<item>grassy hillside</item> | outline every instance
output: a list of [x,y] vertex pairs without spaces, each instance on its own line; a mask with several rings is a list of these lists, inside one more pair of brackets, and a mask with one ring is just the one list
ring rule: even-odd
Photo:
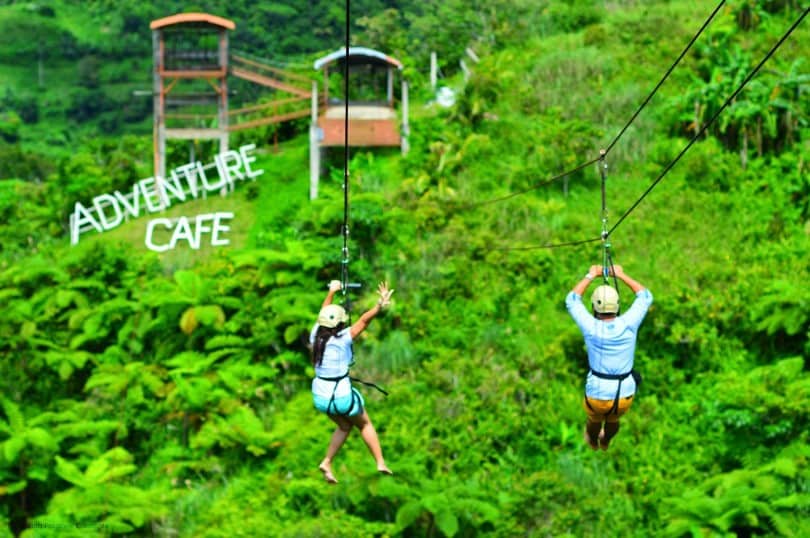
[[[583,442],[582,390],[587,361],[581,335],[563,307],[565,295],[602,253],[599,240],[571,246],[546,246],[598,238],[602,227],[600,176],[596,163],[555,182],[547,179],[594,158],[614,140],[714,7],[682,1],[546,3],[534,13],[529,2],[496,2],[479,13],[484,28],[471,78],[444,79],[457,90],[457,104],[447,110],[427,102],[425,88],[413,90],[411,152],[407,154],[351,150],[350,273],[364,288],[350,295],[356,315],[373,304],[376,281],[388,280],[395,289],[393,309],[373,322],[356,344],[353,374],[384,386],[389,396],[361,387],[394,477],[379,476],[358,434],[353,432],[334,463],[339,485],[326,485],[317,469],[334,426],[312,407],[307,337],[330,280],[340,274],[343,162],[332,154],[316,201],[308,201],[308,150],[305,133],[274,148],[257,139],[261,177],[225,198],[211,197],[173,208],[181,214],[234,211],[230,248],[179,249],[159,256],[142,245],[147,216],[69,247],[65,225],[73,202],[129,185],[152,172],[149,136],[90,137],[53,162],[38,162],[39,147],[26,137],[2,151],[44,176],[41,181],[0,180],[0,296],[8,306],[0,327],[0,350],[4,357],[0,426],[0,535],[43,536],[322,536],[800,536],[810,533],[808,421],[810,297],[807,292],[810,208],[807,58],[810,28],[805,20],[735,101],[664,176],[660,175],[803,10],[794,2],[730,2],[607,155],[606,197],[613,259],[652,291],[656,300],[642,326],[635,361],[645,381],[609,452],[592,452]],[[436,22],[405,4],[401,15],[416,33]],[[471,16],[461,3],[445,2],[448,28]],[[377,37],[408,44],[393,30]],[[386,21],[368,20],[369,38]],[[172,157],[181,161],[188,148],[176,146]],[[45,119],[27,132],[47,132]]]

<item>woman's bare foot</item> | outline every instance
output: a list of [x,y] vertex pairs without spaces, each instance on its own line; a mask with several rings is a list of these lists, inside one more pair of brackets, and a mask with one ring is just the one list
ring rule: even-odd
[[378,464],[377,469],[380,473],[388,475],[393,475],[393,473],[383,462],[382,464]]
[[332,472],[330,463],[322,462],[319,466],[319,470],[323,473],[325,480],[329,483],[333,484],[337,484],[338,482]]

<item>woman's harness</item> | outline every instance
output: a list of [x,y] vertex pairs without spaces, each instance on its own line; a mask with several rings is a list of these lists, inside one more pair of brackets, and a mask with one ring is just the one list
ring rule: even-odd
[[332,394],[328,403],[326,413],[330,415],[346,416],[350,416],[354,410],[356,405],[360,405],[359,401],[360,399],[356,391],[352,387],[351,394],[351,404],[346,412],[340,412],[337,408],[335,401],[335,395],[338,384],[341,380],[348,377],[350,381],[359,383],[374,388],[387,396],[387,392],[376,384],[369,382],[350,376],[348,371],[341,376],[335,377],[327,377],[315,376],[319,379],[326,381],[334,382]]

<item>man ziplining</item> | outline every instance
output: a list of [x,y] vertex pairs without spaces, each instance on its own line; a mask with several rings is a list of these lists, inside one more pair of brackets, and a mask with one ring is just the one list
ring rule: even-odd
[[[586,378],[584,406],[587,417],[584,437],[587,444],[594,450],[600,449],[607,450],[610,442],[619,430],[619,418],[628,411],[641,378],[633,369],[638,329],[653,301],[652,293],[638,282],[624,273],[622,267],[611,263],[606,272],[601,265],[593,265],[585,276],[566,297],[566,307],[584,336],[590,370]],[[591,295],[592,314],[588,312],[581,298],[593,279],[601,274],[613,276],[628,285],[635,295],[635,300],[626,313],[620,315],[619,295],[617,289],[607,284],[598,286]]]

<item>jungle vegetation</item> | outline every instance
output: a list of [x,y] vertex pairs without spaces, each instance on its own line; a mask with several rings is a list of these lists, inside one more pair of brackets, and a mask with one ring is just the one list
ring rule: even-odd
[[[236,21],[232,47],[297,68],[344,44],[342,2],[248,2],[2,1],[0,7],[0,536],[319,537],[810,536],[810,123],[810,23],[805,19],[703,132],[748,74],[809,7],[796,0],[729,0],[609,152],[605,199],[614,261],[652,290],[656,300],[642,326],[635,362],[645,381],[609,452],[592,452],[582,441],[582,397],[587,361],[581,335],[563,307],[565,294],[602,255],[599,240],[565,247],[534,248],[600,237],[601,178],[596,163],[555,182],[546,180],[592,159],[618,135],[717,4],[683,0],[352,1],[352,40],[399,57],[412,88],[410,153],[353,148],[350,157],[350,275],[364,287],[349,294],[357,314],[373,304],[376,281],[387,280],[395,290],[393,308],[373,323],[356,346],[355,374],[386,387],[389,397],[363,390],[394,477],[379,476],[359,436],[354,432],[334,463],[339,485],[328,486],[316,470],[334,425],[312,408],[307,337],[330,280],[340,276],[343,160],[333,151],[316,200],[309,200],[307,123],[242,132],[231,144],[255,143],[263,175],[224,198],[215,196],[178,206],[181,215],[233,210],[231,246],[153,253],[142,244],[147,216],[70,245],[67,222],[75,203],[152,176],[151,101],[131,93],[150,86],[150,20],[181,11],[207,11]],[[438,106],[427,75],[430,52],[439,56],[441,83],[456,92],[453,107]],[[189,148],[175,143],[169,154],[182,162]]]

